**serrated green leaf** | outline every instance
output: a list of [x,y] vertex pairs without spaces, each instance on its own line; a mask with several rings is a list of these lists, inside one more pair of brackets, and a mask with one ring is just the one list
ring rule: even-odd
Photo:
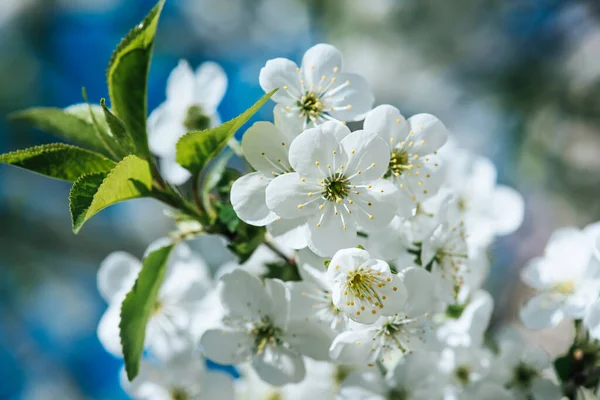
[[135,153],[135,145],[132,139],[129,135],[123,122],[110,111],[106,105],[105,99],[101,99],[100,104],[104,112],[104,116],[112,134],[114,140],[118,147],[119,151],[123,156]]
[[233,119],[223,124],[218,127],[206,130],[190,132],[180,138],[176,146],[177,152],[176,157],[176,161],[194,175],[198,175],[210,160],[216,156],[224,149],[228,142],[235,134],[238,129],[242,126],[267,102],[277,89],[276,89],[265,95],[246,111]]
[[[101,153],[105,155],[109,155],[105,146],[99,137],[91,120],[88,108],[86,104],[76,104],[65,109],[53,108],[31,108],[8,115],[11,120],[28,124],[45,132],[52,134],[61,139]],[[108,127],[105,122],[103,112],[100,106],[95,105],[91,107],[101,128],[108,132]]]
[[165,1],[161,0],[156,4],[143,21],[130,31],[117,47],[112,56],[107,71],[107,79],[110,99],[114,114],[124,123],[136,149],[136,154],[145,157],[149,157],[150,153],[148,148],[146,126],[147,112],[147,80],[154,39],[159,17]]
[[142,268],[132,289],[125,298],[122,304],[120,316],[120,336],[127,376],[130,381],[138,375],[140,361],[143,351],[147,324],[152,314],[156,310],[158,298],[159,289],[164,279],[168,258],[174,246],[172,244],[156,250],[147,255],[143,262]]
[[37,146],[0,155],[0,163],[7,164],[22,168],[43,175],[53,178],[73,182],[77,180],[81,175],[109,171],[115,167],[116,163],[97,153],[77,147],[61,143],[56,143]]
[[72,218],[73,230],[76,234],[85,222],[101,210],[113,204],[127,200],[148,196],[150,192],[152,183],[152,176],[148,162],[133,155],[126,157],[109,172],[105,174],[94,174],[81,176],[74,184],[70,193],[70,209]]

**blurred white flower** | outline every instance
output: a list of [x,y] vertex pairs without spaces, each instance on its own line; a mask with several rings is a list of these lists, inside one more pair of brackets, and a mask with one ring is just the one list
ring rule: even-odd
[[121,374],[121,385],[130,396],[137,400],[167,400],[178,399],[195,400],[234,399],[233,378],[225,372],[206,370],[205,361],[200,355],[192,351],[188,351],[177,354],[166,363],[158,363],[145,359],[141,360],[139,374],[132,382],[128,381],[124,369]]
[[271,97],[276,103],[286,124],[294,134],[299,134],[308,127],[314,127],[329,120],[348,121],[354,121],[361,120],[370,109],[374,101],[373,95],[365,79],[356,74],[342,72],[343,67],[342,54],[334,47],[327,44],[318,44],[308,49],[304,56],[300,68],[292,61],[284,58],[270,59],[261,70],[259,79],[261,86],[266,93],[276,88],[281,89]]
[[290,150],[290,164],[295,172],[284,174],[277,177],[267,186],[266,199],[269,208],[283,219],[302,219],[308,223],[308,245],[317,255],[330,256],[340,249],[357,245],[357,225],[367,231],[382,229],[392,220],[397,210],[397,189],[391,182],[381,179],[385,172],[389,161],[389,151],[386,143],[378,135],[363,131],[350,132],[348,128],[338,122],[327,122],[321,126],[307,130],[293,141]]
[[153,111],[148,118],[148,137],[150,149],[154,154],[160,157],[161,174],[170,183],[177,185],[182,184],[188,180],[190,176],[189,172],[175,162],[176,152],[176,144],[180,137],[188,132],[211,128],[220,125],[220,118],[217,112],[217,108],[225,93],[227,86],[227,76],[223,70],[218,64],[211,62],[206,62],[200,65],[194,73],[187,61],[181,60],[178,65],[171,73],[167,81],[166,101]]
[[478,385],[485,379],[489,372],[492,360],[492,355],[490,351],[486,349],[475,347],[457,347],[453,348],[446,348],[441,351],[439,358],[439,368],[445,376],[444,399],[450,400],[459,399],[468,399],[479,400],[483,398],[497,399],[499,400],[506,397],[476,397],[483,395],[479,391]]
[[[159,290],[157,302],[153,313],[146,328],[145,345],[155,356],[164,360],[193,345],[195,339],[191,333],[206,296],[211,287],[210,274],[203,260],[192,253],[186,243],[179,243],[169,258],[164,280]],[[133,286],[142,267],[140,260],[124,252],[116,252],[110,254],[102,263],[98,272],[98,289],[109,305],[98,326],[98,336],[103,346],[112,354],[121,357],[122,351],[119,330],[121,303]],[[150,245],[148,252],[164,240],[162,239]],[[197,328],[193,331],[203,331]]]
[[544,256],[536,258],[530,261],[521,272],[521,279],[528,285],[536,290],[537,294],[527,302],[520,312],[521,319],[528,329],[540,329],[554,327],[565,317],[569,317],[579,319],[583,318],[588,307],[597,299],[600,292],[600,263],[592,257],[593,250],[590,235],[576,228],[561,228],[553,233],[544,251]]
[[207,330],[202,337],[200,342],[205,355],[210,359],[221,364],[238,364],[250,361],[257,374],[266,382],[276,386],[300,382],[305,376],[305,369],[302,354],[318,360],[326,360],[331,339],[318,323],[312,324],[304,319],[298,320],[290,311],[290,293],[284,283],[278,280],[266,279],[263,283],[243,270],[237,269],[222,277],[217,288],[220,298],[225,310],[221,328]]

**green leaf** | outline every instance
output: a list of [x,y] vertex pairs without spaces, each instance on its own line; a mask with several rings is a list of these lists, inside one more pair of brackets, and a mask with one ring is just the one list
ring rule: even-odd
[[217,216],[211,201],[211,192],[220,182],[226,170],[227,165],[233,154],[232,152],[226,152],[211,165],[206,173],[201,190],[201,197],[203,205],[209,216],[211,224],[212,222],[213,224]]
[[132,139],[129,135],[123,122],[110,111],[106,105],[105,99],[101,99],[100,104],[103,110],[105,118],[113,137],[114,142],[117,144],[119,151],[123,156],[135,153],[135,145]]
[[141,23],[131,30],[117,47],[112,56],[107,71],[107,79],[110,99],[114,114],[124,123],[136,149],[136,154],[146,158],[150,155],[147,140],[146,124],[147,116],[147,80],[154,39],[159,17],[164,4],[164,0],[160,0]]
[[267,102],[277,89],[276,89],[265,95],[246,111],[235,118],[223,124],[218,127],[206,130],[190,132],[180,138],[176,146],[177,150],[176,161],[191,172],[195,177],[199,174],[209,161],[219,154],[225,147],[227,143],[235,134],[238,129],[242,126]]
[[[101,153],[105,155],[109,155],[104,144],[98,135],[90,117],[89,110],[86,104],[76,104],[65,109],[53,108],[31,108],[8,115],[11,120],[28,124],[45,132],[52,134],[61,139]],[[94,105],[92,109],[101,129],[103,129],[108,133],[108,127],[104,118],[103,112],[100,106]]]
[[132,155],[126,157],[109,172],[105,174],[92,174],[81,176],[74,184],[70,193],[70,208],[74,233],[78,232],[86,221],[103,209],[113,204],[123,201],[148,196],[150,192],[152,183],[152,176],[148,162]]
[[123,301],[120,316],[120,335],[126,371],[129,381],[133,380],[138,374],[140,361],[143,352],[147,322],[160,305],[158,301],[158,295],[159,289],[164,279],[168,258],[174,246],[172,244],[156,250],[147,255],[143,262],[143,266],[133,287]]
[[86,174],[110,171],[116,164],[112,161],[97,153],[77,147],[61,143],[56,143],[37,146],[0,155],[0,163],[8,164],[18,167],[53,178],[74,182],[82,175]]

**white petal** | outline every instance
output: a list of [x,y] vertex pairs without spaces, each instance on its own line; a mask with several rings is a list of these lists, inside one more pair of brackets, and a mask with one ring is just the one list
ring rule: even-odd
[[233,183],[230,194],[232,206],[240,219],[249,224],[257,226],[263,226],[273,222],[278,216],[267,207],[266,198],[266,189],[268,185],[272,180],[270,176],[266,176],[261,172],[254,172],[241,177]]
[[276,242],[284,246],[294,249],[302,249],[308,246],[308,238],[310,234],[305,218],[300,218],[296,219],[278,219],[267,225],[267,230]]
[[409,129],[413,134],[409,136],[409,140],[414,141],[413,152],[422,156],[433,153],[441,148],[446,142],[448,138],[448,131],[442,122],[436,117],[430,114],[418,114],[408,118]]
[[176,185],[181,185],[187,181],[191,176],[190,172],[184,168],[176,162],[174,157],[170,158],[165,157],[160,159],[160,167],[161,173],[167,182]]
[[328,201],[324,208],[317,215],[313,215],[308,221],[308,227],[310,234],[308,245],[311,250],[318,255],[324,257],[330,256],[340,249],[356,246],[358,242],[354,220],[350,216],[346,214],[342,222],[341,215],[347,211],[340,211],[335,216],[334,205]]
[[319,126],[322,131],[332,135],[340,142],[346,137],[351,134],[350,129],[344,124],[340,122],[334,121],[329,121]]
[[363,127],[364,131],[374,132],[384,139],[387,144],[392,148],[404,141],[408,134],[408,124],[403,116],[397,108],[387,104],[385,105],[380,105],[369,112],[365,119]]
[[396,182],[405,186],[399,190],[404,191],[408,191],[413,202],[422,202],[426,199],[436,194],[444,182],[445,177],[444,162],[441,158],[435,155],[430,155],[420,159],[416,164],[418,168],[403,173]]
[[265,173],[267,175],[272,175],[273,171],[276,175],[291,171],[291,168],[288,159],[288,149],[290,144],[280,131],[271,122],[257,122],[248,129],[245,133],[242,140],[242,147],[246,158],[255,170]]
[[237,364],[248,361],[252,353],[253,339],[252,335],[246,332],[217,329],[209,329],[203,335],[201,339],[200,344],[206,357],[215,362],[226,365]]
[[278,215],[283,218],[291,219],[304,217],[305,218],[318,211],[319,206],[322,202],[320,199],[320,187],[315,183],[303,182],[299,174],[294,172],[281,175],[271,181],[266,190],[266,203],[269,208]]
[[529,300],[520,312],[520,317],[525,326],[529,329],[541,329],[554,327],[564,318],[564,314],[560,308],[561,304],[551,297],[551,295],[541,294]]
[[172,71],[167,82],[167,97],[170,107],[181,109],[185,108],[186,110],[193,102],[194,86],[195,80],[194,73],[186,60],[180,60],[177,66]]
[[[306,82],[306,87],[310,88],[313,85],[318,86],[329,80],[332,76],[342,70],[343,66],[342,53],[332,45],[320,43],[307,50],[303,57],[301,66],[303,75]],[[325,75],[325,82],[321,79]]]
[[415,317],[424,315],[432,312],[435,301],[435,281],[431,273],[420,267],[410,267],[403,270],[401,274],[404,286],[407,290],[408,304],[406,315],[409,317]]
[[183,123],[187,110],[172,110],[167,103],[163,103],[150,114],[147,123],[149,149],[157,156],[174,158],[176,151],[176,144],[180,137],[186,133],[186,129]]
[[584,324],[589,331],[590,336],[595,339],[600,339],[600,300],[596,300],[588,309],[586,314],[584,318]]
[[367,263],[371,258],[369,253],[365,250],[358,248],[346,248],[336,252],[332,258],[330,264],[330,266],[327,270],[326,277],[330,284],[331,285],[338,279],[346,276],[348,272],[355,270],[360,266]]
[[299,118],[299,111],[294,109],[290,110],[286,110],[284,105],[278,104],[273,108],[274,120],[274,124],[281,133],[286,137],[289,142],[293,141],[296,137],[306,129],[306,118]]
[[[357,189],[347,198],[352,200],[353,204],[349,207],[353,213],[352,215],[364,230],[371,232],[383,229],[394,219],[399,209],[399,190],[391,182],[381,179],[371,183],[366,187]],[[357,196],[356,192],[360,192]]]
[[358,130],[352,133],[344,138],[341,143],[348,157],[345,170],[348,175],[356,175],[352,180],[353,183],[359,183],[371,181],[381,178],[384,175],[388,168],[390,157],[390,149],[387,143],[379,136],[375,132]]
[[264,286],[259,280],[248,273],[240,269],[236,269],[222,277],[217,287],[222,304],[230,316],[245,319],[249,318],[254,319],[260,319],[271,314],[272,310],[272,304],[270,299],[266,294]]
[[374,339],[376,330],[371,329],[364,329],[355,331],[347,331],[340,334],[334,339],[329,351],[330,357],[338,363],[343,364],[359,364],[362,366],[372,362],[378,356],[374,351],[374,347],[375,343]]
[[338,79],[341,84],[346,86],[338,90],[334,87],[324,94],[323,100],[327,107],[332,107],[335,109],[329,113],[332,117],[341,121],[358,121],[364,119],[367,114],[372,108],[374,101],[374,97],[368,82],[362,76],[355,74],[344,73],[339,75]]
[[509,391],[499,384],[491,382],[482,382],[473,389],[466,393],[465,394],[469,397],[465,397],[474,400],[483,399],[506,400],[514,400],[514,397]]
[[205,62],[196,69],[195,76],[195,91],[194,95],[195,103],[203,105],[203,110],[209,113],[213,113],[217,108],[224,96],[228,83],[227,76],[221,66],[213,62]]
[[294,352],[281,346],[266,346],[262,354],[255,356],[252,361],[252,365],[261,379],[270,384],[276,386],[281,386],[288,383],[296,383],[304,379],[306,373],[303,360],[301,356]]
[[323,327],[315,322],[297,319],[288,324],[285,336],[285,341],[290,344],[291,348],[295,351],[316,360],[320,360],[325,361],[329,360],[329,356],[328,352],[333,339],[330,332],[326,331]]
[[107,303],[111,303],[114,299],[122,300],[122,295],[131,289],[141,268],[141,262],[129,253],[121,251],[117,251],[110,254],[103,260],[98,271],[97,280],[98,290]]
[[260,71],[259,81],[262,88],[265,92],[269,92],[276,88],[280,89],[273,95],[272,100],[278,103],[290,105],[295,105],[295,99],[297,99],[303,94],[300,85],[300,79],[296,64],[290,60],[282,58],[278,58],[267,61],[264,67]]
[[214,370],[210,370],[206,372],[203,380],[201,396],[204,399],[235,400],[234,382],[232,376],[225,372]]
[[497,186],[493,195],[493,201],[491,205],[491,211],[494,218],[494,229],[496,234],[501,235],[509,234],[517,230],[523,221],[524,215],[524,200],[520,193],[513,189],[505,186]]
[[265,291],[271,302],[273,304],[272,311],[269,316],[274,325],[280,328],[285,328],[288,321],[288,317],[290,304],[290,299],[291,295],[289,290],[281,280],[277,279],[265,279],[264,283],[265,287]]
[[100,342],[108,352],[118,357],[122,357],[122,349],[120,339],[120,328],[119,330],[121,304],[117,303],[112,304],[105,312],[101,318],[97,330],[97,334]]
[[324,124],[326,128],[319,127],[308,129],[298,136],[291,144],[289,153],[290,163],[294,170],[307,179],[312,178],[316,182],[315,178],[322,179],[330,175],[330,171],[335,171],[341,166],[347,164],[347,157],[334,133],[340,129],[338,123],[332,121]]

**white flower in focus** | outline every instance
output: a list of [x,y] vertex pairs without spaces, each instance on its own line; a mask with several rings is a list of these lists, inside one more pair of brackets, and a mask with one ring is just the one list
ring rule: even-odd
[[305,318],[308,320],[316,321],[322,324],[334,332],[341,332],[346,328],[348,320],[348,316],[334,305],[332,297],[332,285],[328,280],[323,258],[317,256],[308,249],[298,251],[297,265],[299,273],[303,281],[291,282],[286,282],[291,294],[291,303],[290,307],[296,318]]
[[[338,362],[373,366],[377,361],[387,362],[414,350],[422,349],[428,347],[432,338],[429,314],[434,298],[434,280],[430,273],[420,267],[412,267],[404,270],[401,274],[404,285],[408,292],[407,303],[402,313],[389,317],[381,317],[374,324],[366,325],[356,323],[351,325],[350,329],[338,335],[334,340],[330,349],[330,356]],[[333,266],[332,260],[329,269]]]
[[223,70],[218,64],[211,62],[206,62],[200,65],[194,73],[187,61],[181,60],[178,65],[171,73],[168,79],[166,93],[166,101],[153,111],[148,118],[148,137],[150,150],[160,158],[161,175],[169,182],[176,185],[182,184],[189,179],[190,173],[175,161],[176,151],[176,144],[181,136],[188,132],[206,129],[220,125],[220,119],[216,109],[223,97],[227,87],[227,76]]
[[512,394],[513,398],[519,400],[559,400],[563,398],[560,387],[545,376],[545,370],[551,368],[551,361],[548,355],[540,348],[525,342],[515,330],[510,329],[502,332],[498,340],[499,353],[492,365],[489,379],[508,388]]
[[308,127],[314,127],[329,120],[346,121],[357,121],[363,119],[365,115],[372,107],[374,98],[368,84],[364,78],[356,74],[342,72],[343,66],[341,53],[333,46],[326,44],[318,44],[310,48],[305,54],[299,69],[293,61],[283,58],[270,59],[261,70],[259,80],[261,86],[265,92],[269,92],[276,88],[281,88],[272,96],[286,124],[295,135],[299,134]]
[[522,322],[530,329],[540,329],[554,327],[565,317],[580,319],[584,317],[587,309],[598,297],[600,290],[600,265],[592,255],[593,251],[590,237],[587,233],[576,228],[561,228],[553,233],[545,249],[543,257],[539,257],[530,261],[521,272],[521,279],[528,285],[536,290],[537,294],[527,302],[521,310],[520,315]]
[[401,216],[410,216],[417,204],[437,193],[444,181],[444,175],[443,160],[437,154],[439,149],[446,143],[448,135],[447,129],[439,119],[429,114],[418,114],[411,117],[407,120],[403,117],[397,108],[389,105],[381,105],[372,110],[365,119],[364,128],[367,131],[375,132],[383,138],[389,146],[390,156],[390,161],[384,177],[390,180],[399,188],[402,199]]
[[222,277],[217,287],[225,312],[222,328],[206,330],[200,342],[206,357],[220,364],[238,364],[249,361],[256,372],[266,382],[275,386],[300,382],[305,376],[305,369],[302,354],[318,360],[328,360],[328,349],[332,340],[319,324],[303,320],[294,319],[294,315],[290,314],[289,303],[290,293],[284,283],[278,280],[266,279],[263,283],[243,270],[237,269]]
[[233,378],[224,372],[206,370],[205,361],[200,355],[192,351],[186,351],[175,356],[165,363],[156,363],[146,359],[141,359],[139,375],[131,382],[128,381],[124,369],[121,374],[121,385],[132,398],[139,400],[169,400],[178,399],[193,400],[234,399]]
[[520,193],[510,187],[497,184],[497,171],[491,160],[457,147],[454,143],[449,143],[440,151],[440,155],[444,161],[446,176],[444,187],[436,197],[426,202],[423,206],[426,210],[436,209],[445,196],[451,193],[457,196],[459,212],[469,234],[468,244],[479,247],[486,247],[492,242],[495,236],[502,236],[510,234],[519,228],[523,221],[524,213],[524,200]]
[[[198,312],[203,306],[204,298],[210,290],[210,277],[208,269],[203,260],[194,255],[186,244],[180,243],[173,251],[168,262],[164,280],[159,290],[157,302],[146,328],[145,347],[160,359],[164,360],[192,345],[194,340],[190,331],[198,332],[203,330],[197,325]],[[142,266],[139,260],[125,252],[116,252],[109,255],[103,262],[98,272],[98,289],[109,305],[98,326],[98,337],[103,346],[113,355],[121,357],[122,351],[119,333],[120,313],[122,301],[133,286]],[[149,246],[148,251],[155,249],[162,239]]]
[[339,394],[339,400],[354,400],[358,399],[373,400],[403,399],[410,400],[429,400],[442,398],[443,381],[439,380],[445,378],[438,373],[438,355],[434,353],[424,352],[410,354],[400,360],[396,366],[384,377],[377,371],[370,371],[365,373],[353,372],[343,381]]
[[425,237],[422,243],[421,259],[422,265],[431,270],[438,280],[438,286],[437,291],[441,301],[452,302],[457,296],[463,283],[465,271],[467,267],[469,254],[466,239],[466,234],[464,224],[460,219],[455,198],[447,198],[442,204],[435,217],[438,224],[431,234]]
[[240,219],[249,224],[257,226],[268,226],[268,230],[276,240],[289,247],[299,249],[307,246],[307,228],[304,220],[300,219],[283,220],[267,207],[265,191],[270,182],[276,177],[293,171],[289,161],[289,147],[293,139],[278,127],[278,118],[276,113],[276,124],[265,122],[257,122],[246,131],[242,139],[242,146],[245,158],[256,171],[245,175],[236,180],[232,186],[230,197],[233,208]]
[[338,122],[328,122],[318,127],[306,130],[292,142],[290,149],[290,163],[295,172],[284,174],[277,177],[268,185],[266,192],[266,201],[269,209],[283,219],[302,219],[308,223],[308,245],[317,255],[330,256],[340,249],[355,246],[357,242],[357,226],[368,232],[384,228],[393,219],[398,207],[398,190],[391,182],[381,179],[386,170],[389,159],[389,151],[385,142],[376,134],[365,131],[350,132],[348,128]]
[[332,289],[332,297],[333,305],[343,312],[351,319],[360,323],[369,324],[374,322],[381,316],[395,316],[404,310],[407,296],[406,289],[398,276],[392,273],[387,262],[371,258],[367,251],[356,248],[338,250],[333,257],[327,270],[326,278]]

